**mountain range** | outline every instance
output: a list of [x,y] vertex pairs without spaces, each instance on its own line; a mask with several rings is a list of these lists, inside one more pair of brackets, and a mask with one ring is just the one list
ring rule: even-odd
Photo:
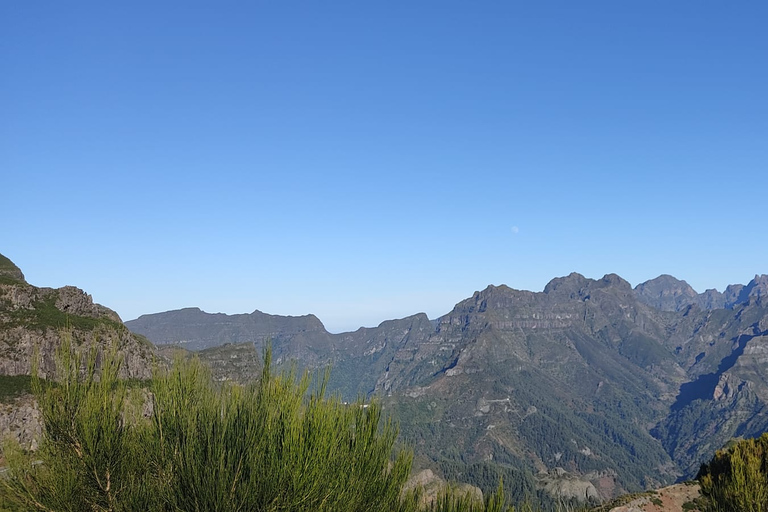
[[330,334],[315,316],[284,317],[255,312],[249,315],[209,314],[194,308],[143,316],[125,325],[160,345],[170,344],[196,350],[220,347],[213,360],[225,358],[227,343],[252,345],[257,352],[269,340],[279,361],[298,361],[303,368],[316,369],[332,365],[330,389],[350,399],[360,395],[381,397],[387,410],[400,422],[402,436],[414,447],[419,465],[436,469],[446,477],[476,483],[501,477],[520,494],[543,488],[580,497],[611,496],[695,476],[700,464],[733,437],[757,435],[768,429],[768,383],[765,370],[768,357],[768,276],[757,276],[746,285],[730,285],[723,293],[713,290],[698,294],[684,281],[665,275],[634,287],[613,273],[596,280],[575,273],[551,281],[542,292],[519,291],[505,286],[490,286],[456,305],[450,313],[432,321],[423,313],[346,333]]
[[46,376],[55,371],[55,350],[66,331],[88,347],[117,346],[123,357],[125,378],[149,378],[153,363],[179,354],[196,355],[211,366],[215,379],[248,381],[259,377],[262,347],[269,341],[277,366],[321,370],[332,367],[328,389],[348,399],[376,397],[400,425],[401,439],[414,449],[416,470],[430,470],[440,477],[494,490],[501,476],[508,491],[519,497],[606,498],[693,477],[702,463],[734,437],[756,436],[768,429],[768,276],[757,276],[746,285],[731,285],[722,293],[712,290],[699,294],[685,282],[665,275],[634,287],[614,273],[594,280],[575,273],[552,280],[541,293],[494,285],[477,292],[436,320],[420,314],[341,334],[330,334],[316,316],[287,317],[256,312],[242,315],[209,314],[195,308],[145,315],[124,325],[114,311],[94,303],[86,292],[71,286],[56,289],[31,286],[13,261],[0,256],[0,431],[32,447],[39,432],[38,415],[31,400],[22,398],[37,346],[38,366]]

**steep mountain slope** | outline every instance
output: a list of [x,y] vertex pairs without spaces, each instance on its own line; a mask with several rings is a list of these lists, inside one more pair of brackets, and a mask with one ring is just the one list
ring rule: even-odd
[[[737,436],[754,437],[768,430],[768,302],[761,296],[750,300],[731,310],[716,310],[693,315],[693,325],[685,328],[683,332],[690,332],[692,326],[694,334],[678,346],[682,366],[686,368],[690,380],[682,385],[668,416],[662,420],[653,433],[664,442],[665,447],[687,476],[695,474],[700,464],[730,439]],[[681,335],[678,330],[671,338]]]
[[491,287],[458,304],[452,312],[440,319],[436,332],[423,344],[400,349],[376,388],[390,396],[386,401],[400,419],[404,434],[433,457],[434,463],[494,461],[538,472],[559,468],[588,477],[602,496],[672,481],[677,475],[660,442],[648,434],[648,427],[663,418],[686,374],[663,344],[666,316],[638,302],[628,283],[613,274],[596,281],[574,274],[551,282],[542,293],[523,292],[504,287]]

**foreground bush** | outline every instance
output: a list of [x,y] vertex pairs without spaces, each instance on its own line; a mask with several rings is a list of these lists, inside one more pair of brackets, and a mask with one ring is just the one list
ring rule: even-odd
[[[29,455],[7,446],[4,451],[10,468],[0,480],[0,510],[81,511],[357,511],[408,512],[418,510],[419,492],[402,493],[412,460],[410,452],[394,449],[398,429],[382,419],[378,403],[345,405],[337,399],[324,397],[326,377],[309,393],[310,377],[272,374],[270,352],[266,353],[263,373],[258,383],[247,387],[214,383],[208,370],[198,360],[177,360],[169,371],[157,371],[149,391],[118,379],[119,360],[114,350],[99,355],[99,371],[95,351],[83,356],[67,338],[58,355],[56,383],[33,378],[32,386],[39,403],[45,425],[40,451]],[[502,490],[480,503],[448,493],[427,508],[435,512],[500,512],[514,509],[505,505]]]
[[380,406],[344,405],[335,399],[325,399],[322,382],[315,393],[308,393],[310,379],[306,375],[297,382],[293,375],[273,376],[270,372],[270,357],[268,352],[261,380],[251,387],[215,384],[199,361],[177,361],[171,370],[158,373],[151,387],[152,393],[144,393],[154,412],[149,419],[130,419],[131,406],[141,409],[141,393],[133,393],[126,382],[117,378],[118,360],[114,352],[104,354],[96,373],[96,353],[88,354],[87,361],[66,342],[58,356],[58,383],[32,379],[43,417],[45,434],[40,451],[30,458],[14,450],[6,450],[10,470],[2,482],[5,503],[14,503],[26,510],[187,510],[340,511],[351,510],[392,511],[404,506],[399,495],[410,470],[411,456],[406,452],[393,450],[398,430],[388,422],[381,422]]
[[709,510],[713,512],[768,512],[768,434],[763,434],[760,438],[743,440],[736,443],[730,448],[718,451],[712,460],[701,468],[698,477]]

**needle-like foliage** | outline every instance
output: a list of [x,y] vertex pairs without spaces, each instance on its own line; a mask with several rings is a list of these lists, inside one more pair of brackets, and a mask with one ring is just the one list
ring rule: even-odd
[[698,477],[708,510],[714,512],[768,512],[768,434],[763,434],[760,438],[740,440],[727,449],[717,451],[712,460],[701,468]]

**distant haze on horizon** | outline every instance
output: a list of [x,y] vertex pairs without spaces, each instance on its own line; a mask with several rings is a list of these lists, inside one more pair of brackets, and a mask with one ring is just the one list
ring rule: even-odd
[[614,272],[635,285],[666,273],[688,282],[697,292],[748,281],[766,269],[765,195],[768,190],[768,30],[768,3],[748,1],[737,6],[701,1],[503,3],[480,6],[458,2],[209,4],[196,2],[108,4],[86,1],[73,4],[7,3],[0,7],[0,158],[4,195],[0,203],[1,253],[12,259],[35,286],[77,285],[126,319],[189,306],[225,313],[315,314],[334,333],[424,311],[433,319],[490,283],[540,292],[550,279],[576,272],[595,279]]

